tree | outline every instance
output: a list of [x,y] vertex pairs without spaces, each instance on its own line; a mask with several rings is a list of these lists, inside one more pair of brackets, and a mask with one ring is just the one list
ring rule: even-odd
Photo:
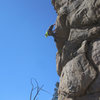
[[52,100],[58,100],[58,94],[59,82],[55,82],[57,83],[55,84],[56,88],[54,88],[54,92]]
[[[45,91],[43,92],[49,93],[49,92],[43,89],[43,85],[40,87],[36,79],[32,78],[31,81],[31,86],[32,86],[30,94],[30,100],[37,100],[38,94],[39,96],[40,91]],[[33,81],[32,80],[36,81],[35,82],[34,86],[33,84]],[[36,85],[35,86],[35,84],[36,84]],[[34,93],[33,94],[33,92],[34,92]]]
[[[39,94],[39,93],[42,89],[43,88],[43,85],[40,88],[38,84],[37,80],[34,79],[35,83],[36,83],[36,87],[34,87],[33,83],[31,78],[31,85],[32,85],[32,88],[30,93],[30,100],[36,100],[36,99]],[[33,97],[33,91],[36,90],[36,93],[34,94],[34,97]],[[32,99],[33,98],[33,99]]]

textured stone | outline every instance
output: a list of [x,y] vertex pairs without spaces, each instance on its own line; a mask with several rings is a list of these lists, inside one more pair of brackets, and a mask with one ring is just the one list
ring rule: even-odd
[[65,43],[65,42],[68,38],[70,30],[69,26],[68,24],[66,28],[66,16],[58,16],[56,22],[56,27],[55,25],[56,32],[55,30],[56,40],[56,44],[58,51],[61,51]]
[[62,93],[67,93],[65,94],[69,97],[72,97],[77,96],[84,95],[85,92],[88,87],[95,78],[96,76],[96,72],[92,66],[90,65],[88,61],[84,55],[85,54],[81,54],[79,55],[72,60],[67,63],[64,67],[62,71],[60,81],[59,92]]
[[89,26],[91,26],[91,25],[100,23],[100,7],[99,9],[100,5],[100,1],[98,0],[53,0],[56,2],[54,3],[53,4],[59,16],[60,15],[65,15],[66,13],[66,16],[69,21],[71,27],[78,28]]
[[100,40],[97,40],[95,41],[91,44],[92,46],[91,54],[93,62],[94,62],[95,66],[96,68],[97,66],[96,70],[97,68],[98,74],[96,79],[90,87],[88,91],[88,93],[91,93],[100,92]]
[[92,52],[91,50],[92,54],[92,58],[94,62],[98,69],[99,72],[100,70],[100,39],[95,40],[92,44],[93,44],[92,47]]
[[57,72],[60,77],[60,82],[58,94],[59,94],[58,100],[100,100],[100,0],[52,0],[52,3],[57,14],[57,17],[55,29],[55,34],[57,38],[56,44],[58,51],[58,52],[56,55],[56,62]]
[[100,93],[93,93],[95,94],[91,94],[84,96],[73,99],[74,100],[100,100]]
[[[64,47],[63,45],[62,55],[60,56],[61,55],[57,56],[56,59],[57,63],[57,69],[60,68],[60,71],[59,71],[61,74],[61,68],[62,70],[61,66],[62,67],[70,60],[77,55],[76,54],[76,53],[79,48],[80,48],[81,44],[84,40],[90,40],[98,38],[100,35],[100,27],[98,26],[99,27],[94,27],[90,29],[84,29],[86,30],[81,29],[83,30],[77,29],[71,29],[68,41],[66,41]],[[60,57],[60,59],[58,62],[58,60]],[[57,57],[59,57],[58,59]],[[60,75],[59,73],[58,75]],[[58,70],[57,71],[58,73]]]
[[57,73],[60,77],[61,74],[62,68],[61,62],[60,64],[61,58],[61,57],[59,53],[57,53],[56,56],[56,67]]
[[57,100],[100,100],[100,93],[93,93],[95,94],[91,94],[84,96],[73,98],[69,98],[63,97],[62,99],[62,96],[58,98],[60,99]]
[[[76,52],[80,46],[73,45],[75,44],[73,42],[69,42],[67,41],[64,46],[62,52],[62,53],[60,56],[59,52],[56,57],[56,61],[57,71],[58,75],[60,76],[63,66],[65,66],[66,63],[73,58],[74,55],[75,57],[76,53]],[[80,45],[81,45],[81,44],[80,43]],[[59,74],[59,72],[60,72],[60,73]]]
[[95,94],[90,94],[85,96],[73,98],[69,98],[63,97],[62,99],[62,96],[58,98],[60,99],[57,100],[100,100],[100,93],[93,93]]
[[98,38],[99,35],[100,37],[100,26],[96,27],[95,27],[88,29],[89,28],[83,29],[71,29],[70,34],[68,40],[69,41],[73,41],[78,44],[78,42],[81,42],[88,39],[93,39]]

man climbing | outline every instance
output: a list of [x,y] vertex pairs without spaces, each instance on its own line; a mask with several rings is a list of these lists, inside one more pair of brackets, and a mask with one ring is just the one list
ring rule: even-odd
[[57,32],[56,34],[57,29],[53,30],[53,27],[56,25],[54,24],[50,26],[45,35],[45,37],[52,36],[53,37],[55,42],[56,42],[56,46],[58,50],[58,54],[59,52],[61,55],[62,49],[63,46],[62,45],[61,38],[57,36]]
[[56,42],[55,35],[55,30],[53,30],[53,27],[56,25],[54,24],[50,26],[45,35],[45,37],[52,36],[53,36],[53,37]]

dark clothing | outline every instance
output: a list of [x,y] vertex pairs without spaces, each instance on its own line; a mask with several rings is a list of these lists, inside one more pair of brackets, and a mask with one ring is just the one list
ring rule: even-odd
[[48,31],[53,29],[54,25],[51,25],[48,30]]
[[55,36],[55,32],[54,34],[53,29],[54,25],[51,25],[48,30],[49,31],[47,31],[49,36],[53,36],[55,41],[56,41]]
[[53,35],[53,30],[52,32],[54,25],[51,25],[48,30],[48,34],[49,36]]

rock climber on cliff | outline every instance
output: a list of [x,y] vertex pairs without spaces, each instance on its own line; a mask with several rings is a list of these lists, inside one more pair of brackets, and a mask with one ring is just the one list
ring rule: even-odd
[[53,30],[53,27],[56,25],[54,24],[50,26],[45,35],[45,37],[52,36],[53,36],[53,37],[56,42],[55,34],[55,30]]
[[45,37],[52,36],[53,37],[55,42],[56,42],[56,46],[58,50],[58,54],[59,52],[61,55],[63,45],[61,41],[61,38],[58,36],[57,35],[56,31],[57,33],[57,27],[54,31],[53,28],[55,25],[56,24],[54,24],[50,26],[45,35]]

